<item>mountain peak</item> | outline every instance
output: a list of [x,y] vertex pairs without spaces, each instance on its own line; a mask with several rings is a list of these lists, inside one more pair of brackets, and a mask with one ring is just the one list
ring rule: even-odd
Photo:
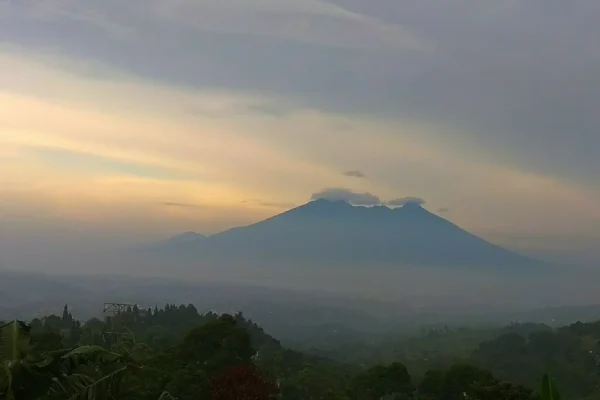
[[428,211],[420,204],[416,202],[409,202],[398,208],[395,208],[394,211],[399,212],[406,215],[434,215]]
[[334,200],[323,198],[320,198],[313,200],[306,204],[306,205],[321,206],[352,206],[351,204],[343,200]]
[[192,257],[202,253],[203,259],[218,263],[242,262],[291,263],[310,265],[413,265],[432,266],[436,265],[457,266],[535,266],[535,261],[492,244],[462,229],[443,218],[428,211],[416,202],[408,202],[394,209],[384,205],[372,206],[355,206],[345,201],[320,198],[257,223],[232,229],[209,237],[190,232],[171,239],[171,246],[180,255],[185,249]]
[[290,210],[290,212],[304,212],[313,214],[328,214],[342,211],[346,210],[350,210],[354,207],[347,202],[342,200],[331,200],[323,198],[319,198],[321,199],[316,199],[294,209]]
[[411,210],[424,210],[424,209],[420,203],[416,202],[407,202],[401,207],[402,209]]

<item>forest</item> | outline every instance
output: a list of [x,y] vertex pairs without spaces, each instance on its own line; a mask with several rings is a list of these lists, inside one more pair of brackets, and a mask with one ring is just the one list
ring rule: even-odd
[[368,362],[333,352],[301,351],[288,348],[241,314],[200,314],[194,306],[169,304],[162,308],[142,310],[134,306],[103,319],[76,320],[66,305],[61,316],[51,315],[26,322],[12,321],[0,323],[0,399],[15,400],[59,399],[178,400],[263,400],[273,399],[296,400],[366,400],[385,399],[456,400],[460,399],[493,400],[559,399],[558,389],[563,399],[586,400],[600,399],[600,323],[578,323],[556,329],[536,324],[516,324],[495,330],[443,329],[427,331],[418,336],[400,341],[385,351],[381,348]]

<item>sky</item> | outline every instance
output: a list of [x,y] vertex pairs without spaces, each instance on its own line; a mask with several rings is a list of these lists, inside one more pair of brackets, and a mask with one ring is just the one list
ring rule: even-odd
[[507,247],[600,263],[600,113],[600,4],[595,0],[560,1],[556,0],[402,0],[104,0],[0,0],[0,248],[11,251],[136,243],[187,231],[211,233],[266,218],[321,195],[346,198],[363,203],[401,204],[410,198],[480,236]]

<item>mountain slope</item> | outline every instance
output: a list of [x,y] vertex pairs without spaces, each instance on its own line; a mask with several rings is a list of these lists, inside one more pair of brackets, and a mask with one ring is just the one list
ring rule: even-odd
[[400,208],[377,207],[357,207],[341,201],[322,200],[314,201],[263,221],[248,226],[235,228],[210,237],[202,237],[197,240],[186,240],[183,244],[177,243],[178,255],[183,253],[212,262],[240,262],[246,260],[254,262],[275,263],[298,263],[324,266],[328,264],[373,266],[380,265],[433,265],[482,266],[523,266],[536,265],[535,261],[490,243],[429,212],[417,204],[408,204]]

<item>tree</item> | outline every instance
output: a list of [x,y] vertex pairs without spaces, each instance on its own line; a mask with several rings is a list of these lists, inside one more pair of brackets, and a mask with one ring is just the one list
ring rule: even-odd
[[420,397],[425,397],[428,399],[435,399],[440,398],[442,394],[444,389],[444,381],[445,375],[444,371],[440,370],[431,370],[427,371],[421,383],[418,388],[418,392]]
[[411,378],[405,366],[400,363],[393,363],[388,366],[376,366],[364,372],[356,378],[356,392],[360,399],[370,400],[371,399],[375,400],[387,396],[394,399],[410,399],[415,389],[411,381]]
[[500,399],[513,400],[537,400],[537,397],[533,391],[520,385],[511,384],[507,382],[494,381],[484,385],[476,382],[471,385],[468,392],[474,399],[481,400],[496,400]]
[[457,399],[465,393],[470,394],[472,390],[472,386],[475,382],[480,385],[484,385],[493,384],[495,380],[490,372],[467,364],[457,364],[448,369],[445,374],[442,389],[442,400],[452,400]]
[[32,328],[32,336],[31,343],[33,347],[33,352],[40,353],[54,351],[59,350],[63,348],[63,337],[58,333],[53,332],[45,330],[34,333]]
[[183,342],[179,347],[179,358],[188,364],[193,363],[203,366],[203,370],[212,373],[231,366],[251,364],[255,351],[252,346],[250,336],[247,330],[238,324],[232,316],[225,314],[194,329],[186,336]]
[[62,327],[65,329],[70,329],[73,323],[73,318],[71,313],[69,312],[68,305],[65,305],[63,309],[62,318]]
[[427,372],[419,388],[419,396],[424,399],[431,400],[463,400],[466,398],[480,400],[535,400],[533,391],[522,386],[500,381],[494,378],[490,372],[465,364],[457,364],[445,371],[435,370]]

